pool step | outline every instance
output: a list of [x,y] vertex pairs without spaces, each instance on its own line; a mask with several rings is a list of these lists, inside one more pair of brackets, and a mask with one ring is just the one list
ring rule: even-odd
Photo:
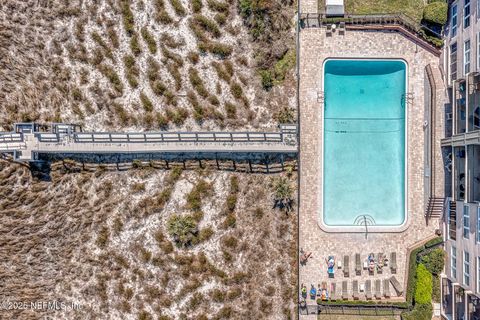
[[428,205],[426,209],[425,216],[429,218],[437,218],[442,216],[443,215],[444,207],[444,198],[436,197],[430,197],[429,200]]

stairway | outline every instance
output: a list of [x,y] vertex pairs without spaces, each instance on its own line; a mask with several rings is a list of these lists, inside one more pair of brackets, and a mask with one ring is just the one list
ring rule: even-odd
[[428,205],[426,209],[425,216],[428,218],[438,218],[442,216],[444,211],[444,203],[445,199],[440,197],[430,197],[428,203]]

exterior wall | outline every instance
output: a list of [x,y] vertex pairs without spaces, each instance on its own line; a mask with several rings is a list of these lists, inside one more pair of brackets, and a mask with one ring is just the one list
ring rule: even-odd
[[[480,256],[480,246],[477,240],[477,224],[479,204],[469,203],[466,204],[462,201],[457,201],[456,236],[456,241],[449,239],[448,232],[446,233],[447,237],[445,244],[445,249],[447,253],[447,259],[445,267],[445,273],[447,277],[451,282],[460,284],[460,286],[476,295],[480,298],[480,288],[477,288],[477,282],[478,276],[477,271],[478,265],[477,261]],[[464,284],[463,277],[463,252],[466,251],[470,254],[470,283],[468,286]],[[464,205],[469,206],[470,220],[470,227],[469,238],[467,239],[463,237],[463,219]],[[451,254],[452,245],[456,247],[457,254],[456,273],[456,277],[452,277]]]
[[[478,48],[479,39],[478,38],[478,33],[480,30],[480,16],[479,11],[480,1],[476,0],[470,0],[470,26],[466,28],[464,26],[464,8],[465,0],[458,0],[451,3],[449,7],[449,16],[446,28],[445,27],[446,35],[444,53],[444,68],[447,78],[447,84],[451,86],[452,82],[450,79],[450,49],[452,44],[456,42],[457,44],[457,79],[465,78],[464,65],[464,43],[466,40],[470,40],[470,72],[476,71],[480,71],[480,67],[478,60],[479,53]],[[456,5],[457,7],[457,28],[456,35],[453,37],[452,26],[452,8]]]

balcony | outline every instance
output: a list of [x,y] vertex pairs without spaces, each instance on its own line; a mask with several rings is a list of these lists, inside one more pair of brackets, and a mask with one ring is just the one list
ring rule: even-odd
[[480,74],[476,73],[473,73],[468,76],[468,131],[470,132],[476,130],[480,130]]
[[465,199],[466,173],[466,165],[465,161],[466,153],[466,147],[453,147],[454,153],[454,192],[455,200],[460,201]]
[[454,116],[455,122],[455,134],[460,134],[466,132],[466,114],[467,116],[466,99],[467,94],[466,87],[466,81],[460,81],[456,82],[455,89],[455,118]]

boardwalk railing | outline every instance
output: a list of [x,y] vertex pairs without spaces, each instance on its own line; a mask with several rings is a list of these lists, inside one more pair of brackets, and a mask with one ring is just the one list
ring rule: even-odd
[[21,133],[7,132],[5,133],[0,133],[0,143],[21,142],[23,142],[23,134]]
[[327,18],[324,13],[302,13],[300,16],[300,24],[301,28],[321,27],[324,25],[343,22],[347,26],[355,27],[356,26],[373,26],[380,27],[383,29],[388,29],[388,26],[397,26],[401,27],[401,31],[405,31],[416,37],[416,38],[425,42],[431,47],[431,49],[439,52],[439,48],[443,45],[440,34],[424,25],[417,22],[412,18],[404,14],[382,14],[362,15],[348,14],[343,17]]
[[[275,133],[269,132],[207,132],[159,132],[137,133],[101,133],[91,132],[89,133],[83,132],[81,133],[74,133],[69,136],[76,143],[153,143],[196,142],[267,142],[280,143],[284,141],[284,132],[279,132]],[[36,133],[35,135],[40,142],[60,142],[65,135],[54,133]]]

